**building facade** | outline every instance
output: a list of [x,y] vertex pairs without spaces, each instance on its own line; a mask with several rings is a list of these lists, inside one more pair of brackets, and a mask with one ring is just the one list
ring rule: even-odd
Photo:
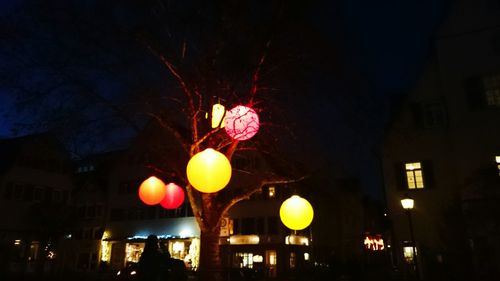
[[52,272],[56,266],[54,262],[57,258],[57,249],[59,240],[64,234],[63,230],[65,225],[71,225],[73,218],[69,202],[72,188],[70,161],[68,156],[55,139],[48,135],[35,135],[4,140],[0,140],[0,153],[1,157],[0,170],[0,241],[2,249],[0,251],[1,267],[0,274],[24,272],[30,274],[37,274],[41,272]]
[[[398,112],[394,115],[383,144],[383,165],[388,213],[393,225],[392,247],[400,270],[407,274],[430,280],[493,280],[498,274],[500,251],[494,241],[498,240],[498,219],[500,199],[498,189],[500,145],[500,59],[500,5],[498,1],[477,1],[461,0],[454,1],[435,38],[434,51],[420,79],[414,88],[401,103]],[[408,196],[414,199],[414,208],[408,212],[403,209],[400,200]]]

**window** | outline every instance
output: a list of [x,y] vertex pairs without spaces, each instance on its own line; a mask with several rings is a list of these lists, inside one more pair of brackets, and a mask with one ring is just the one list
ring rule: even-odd
[[241,221],[241,234],[255,234],[255,219],[253,218],[243,218]]
[[237,266],[239,266],[241,268],[253,268],[253,253],[235,253],[235,259],[238,263]]
[[240,220],[236,218],[234,219],[233,220],[233,234],[241,234],[240,225]]
[[441,128],[446,127],[447,123],[447,116],[445,107],[443,103],[439,101],[430,101],[432,102],[413,103],[412,107],[415,123],[418,128],[423,128],[427,129],[436,128]]
[[422,169],[421,164],[420,162],[416,162],[412,163],[405,163],[406,177],[408,189],[420,189],[424,188],[423,173]]
[[36,202],[40,202],[44,200],[44,188],[42,187],[35,187],[34,190],[34,201]]
[[265,234],[265,218],[263,217],[258,217],[257,219],[256,217],[256,222],[257,234]]
[[496,75],[492,75],[483,77],[482,81],[486,98],[486,103],[488,107],[496,107],[500,106],[500,74],[494,74]]
[[500,177],[500,156],[495,156],[495,160],[497,168],[497,170],[499,174]]
[[23,194],[24,190],[24,186],[23,186],[19,184],[14,184],[13,187],[13,194],[12,198],[16,200],[17,199],[22,199]]
[[53,192],[52,197],[53,195],[53,202],[60,203],[64,202],[63,201],[63,194],[62,190],[56,189],[54,189]]
[[398,162],[394,163],[395,172],[394,170],[396,187],[401,190],[414,190],[412,191],[427,189],[425,190],[433,189],[437,187],[436,179],[438,179],[434,174],[433,161],[427,159],[419,161]]
[[465,80],[465,87],[468,97],[469,106],[474,110],[488,108],[496,108],[500,107],[500,73],[494,73],[496,74],[491,74],[477,77],[473,77]]
[[268,250],[265,252],[266,258],[266,267],[268,271],[268,276],[271,277],[276,277],[276,274],[277,254],[275,250]]
[[268,217],[267,220],[267,233],[271,235],[276,234],[278,234],[278,218],[276,217]]
[[268,190],[268,197],[270,198],[274,198],[276,195],[275,187],[269,187]]
[[414,264],[417,256],[418,256],[418,253],[417,248],[412,241],[403,241],[403,255],[406,262],[410,264]]
[[292,269],[296,267],[297,265],[297,259],[296,254],[295,252],[291,252],[290,254],[289,261],[289,268]]

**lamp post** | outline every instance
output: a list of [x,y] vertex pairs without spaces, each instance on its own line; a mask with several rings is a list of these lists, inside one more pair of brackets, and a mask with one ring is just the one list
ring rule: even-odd
[[408,197],[406,197],[401,200],[401,204],[403,208],[405,210],[408,217],[408,221],[410,234],[410,237],[413,255],[413,260],[415,273],[417,280],[420,280],[419,269],[418,264],[418,260],[416,252],[415,241],[413,227],[411,213],[412,208],[413,210],[414,204],[414,200]]

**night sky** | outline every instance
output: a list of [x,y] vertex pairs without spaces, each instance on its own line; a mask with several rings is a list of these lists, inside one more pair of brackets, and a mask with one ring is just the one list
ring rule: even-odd
[[[333,3],[329,1],[314,1],[305,11],[305,18],[309,20],[311,31],[317,33],[333,46],[332,50],[340,66],[334,71],[322,66],[318,72],[311,75],[309,94],[291,99],[290,110],[300,112],[305,117],[303,133],[311,143],[304,145],[306,152],[320,154],[324,150],[332,160],[326,160],[327,164],[337,168],[339,162],[349,173],[362,179],[362,186],[366,193],[379,198],[380,182],[377,159],[373,157],[372,148],[380,139],[391,102],[396,96],[404,94],[413,85],[419,74],[432,46],[431,40],[437,26],[445,15],[445,0],[403,1],[392,0],[384,1],[356,0],[344,0]],[[9,90],[0,85],[0,136],[5,137],[11,136],[10,130],[17,117],[13,106],[13,99],[8,96]],[[16,5],[16,1],[0,1],[0,15],[8,14],[10,9]],[[332,79],[337,76],[340,70],[343,82],[336,86]]]

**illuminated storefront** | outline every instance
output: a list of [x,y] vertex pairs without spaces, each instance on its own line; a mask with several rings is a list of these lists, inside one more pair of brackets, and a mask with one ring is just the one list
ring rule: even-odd
[[[100,258],[101,262],[109,263],[112,269],[117,270],[121,269],[129,263],[137,263],[143,251],[147,237],[152,234],[158,237],[160,245],[168,250],[172,258],[183,260],[187,268],[195,270],[198,267],[200,243],[199,237],[200,233],[199,229],[194,218],[189,217],[169,219],[167,222],[159,222],[148,224],[144,223],[140,225],[129,225],[115,224],[110,226],[105,232],[101,241],[101,251]],[[131,234],[133,230],[135,234]]]
[[221,255],[223,263],[233,268],[247,268],[255,270],[260,278],[275,278],[281,276],[286,276],[292,270],[304,265],[304,263],[310,262],[310,239],[306,236],[295,235],[293,234],[285,237],[261,235],[232,235],[226,238],[221,238]]

